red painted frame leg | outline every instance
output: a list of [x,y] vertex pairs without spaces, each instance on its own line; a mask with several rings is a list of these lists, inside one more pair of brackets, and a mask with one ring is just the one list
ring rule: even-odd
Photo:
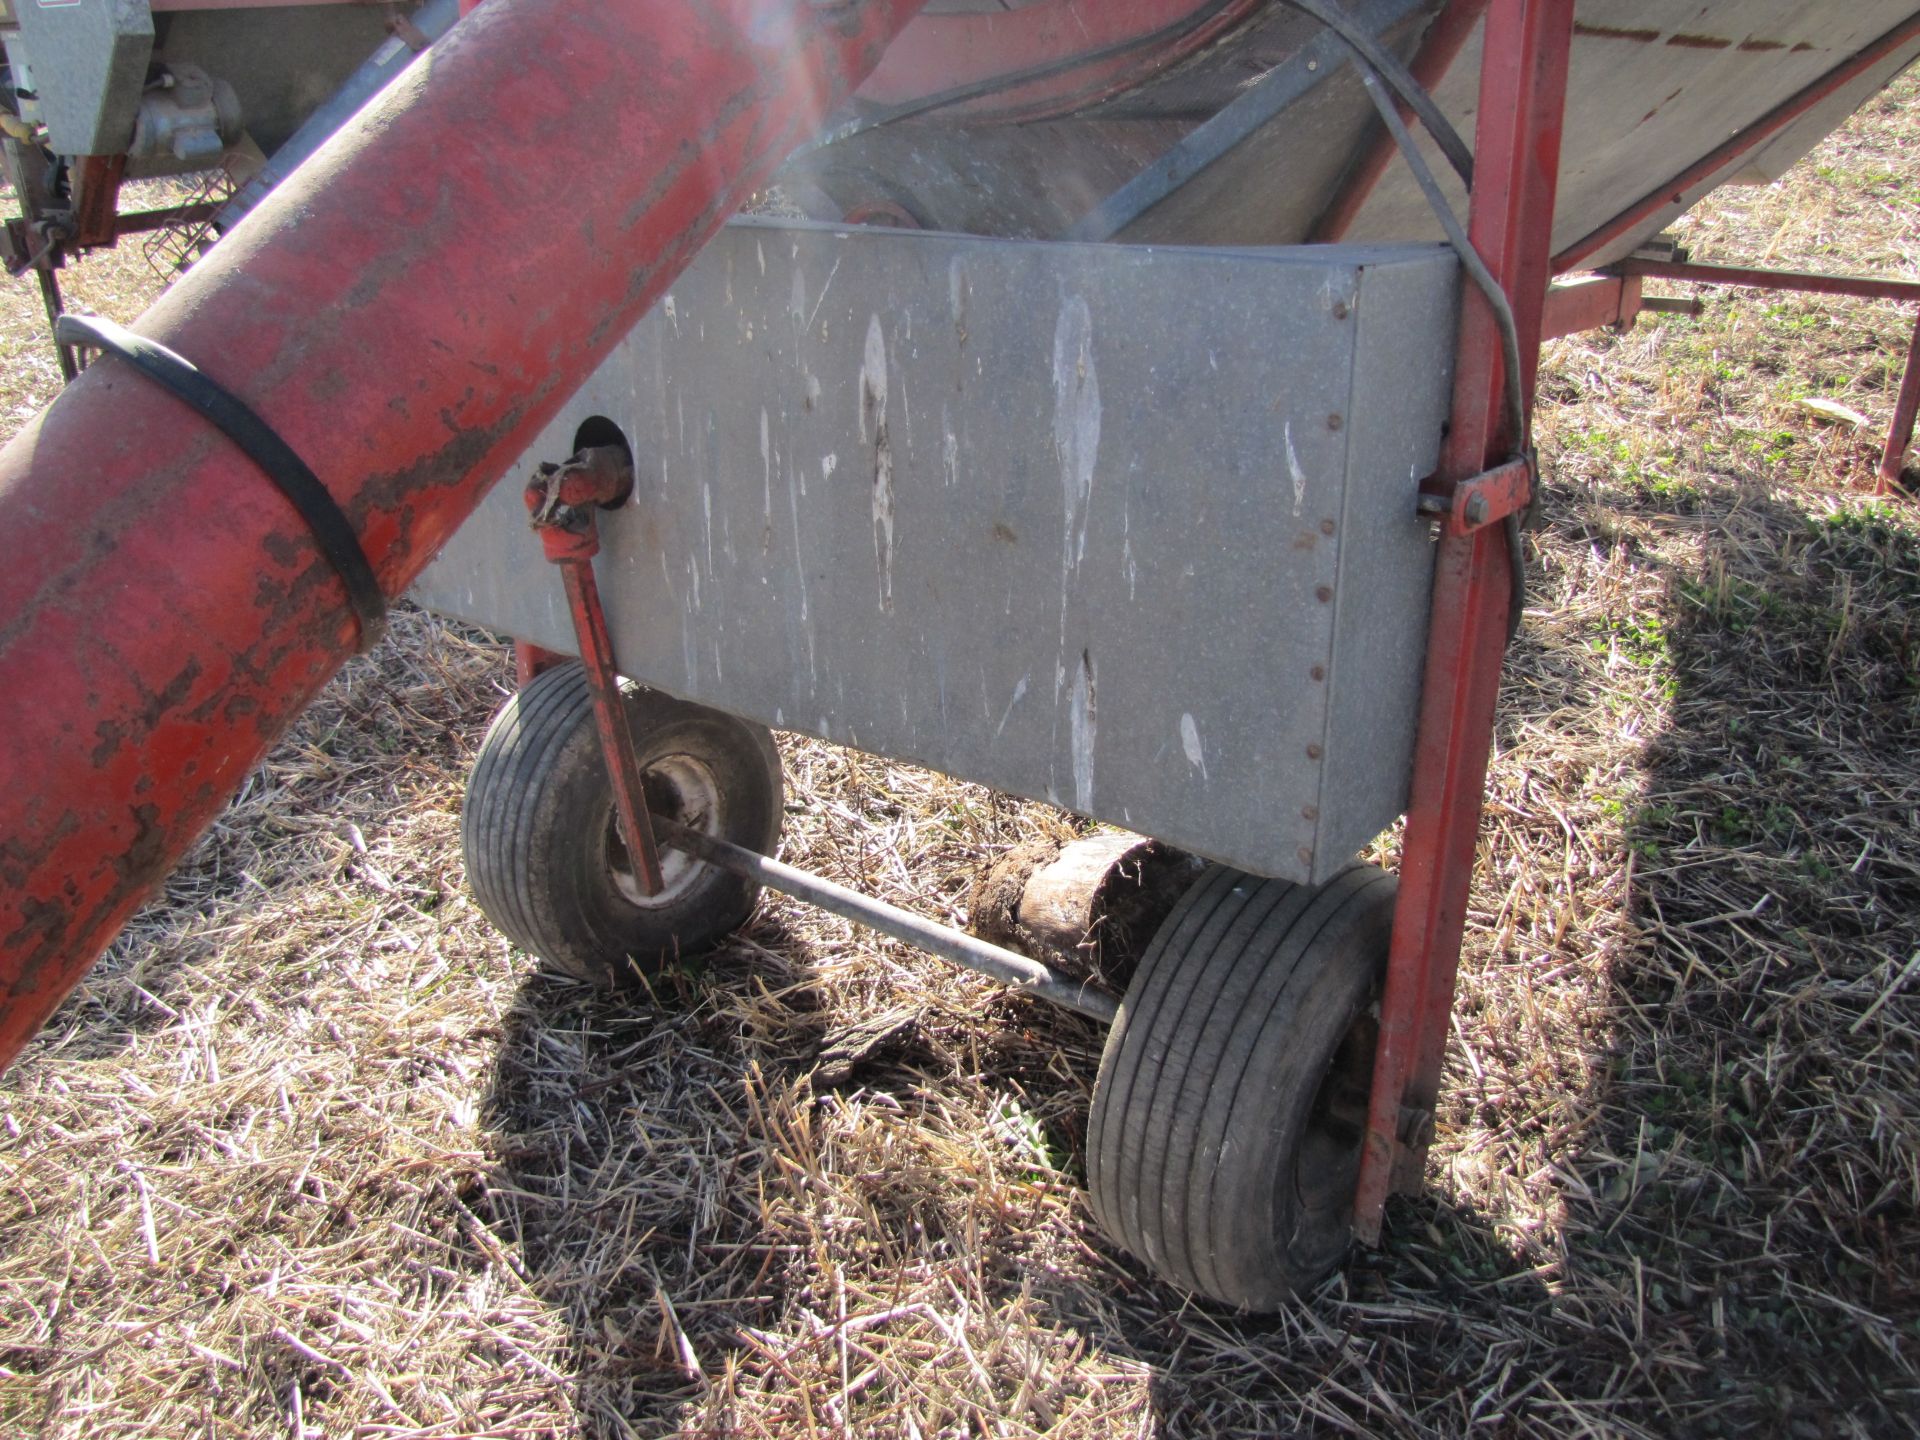
[[1905,457],[1912,443],[1917,416],[1920,412],[1920,317],[1917,317],[1895,410],[1879,470],[1879,493],[1886,494],[1897,488],[1902,474]]
[[[1439,542],[1420,723],[1367,1132],[1354,1209],[1354,1232],[1364,1243],[1377,1243],[1389,1190],[1418,1183],[1439,1083],[1474,859],[1508,619],[1509,562],[1502,528],[1493,526]],[[1511,301],[1519,331],[1523,400],[1530,411],[1551,260],[1551,243],[1574,0],[1494,0],[1488,7],[1469,232],[1474,245]],[[1507,432],[1499,329],[1482,296],[1465,286],[1452,418],[1438,477],[1447,491],[1507,458],[1525,441]]]
[[516,684],[523,689],[541,673],[569,658],[563,655],[527,641],[515,640],[513,644]]

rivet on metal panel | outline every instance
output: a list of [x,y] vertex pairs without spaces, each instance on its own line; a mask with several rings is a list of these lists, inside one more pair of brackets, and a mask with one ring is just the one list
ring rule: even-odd
[[1306,748],[1307,757],[1311,760],[1319,760],[1323,754],[1323,750],[1322,746],[1316,743],[1310,743]]
[[1337,528],[1336,522],[1330,518],[1321,520],[1320,527],[1322,533],[1327,536],[1335,535]]
[[1350,313],[1350,306],[1343,300],[1333,302],[1331,313],[1336,320],[1345,320]]
[[1304,866],[1311,866],[1313,859],[1313,851],[1308,847],[1303,846],[1298,849],[1297,854],[1300,861]]
[[1342,415],[1338,413],[1333,413],[1328,416],[1327,423],[1329,430],[1338,431],[1342,429],[1344,424],[1344,420]]
[[1317,682],[1326,680],[1326,667],[1322,665],[1314,665],[1310,670],[1310,678]]
[[1317,806],[1308,805],[1302,807],[1301,814],[1303,820],[1310,822],[1316,821],[1319,813]]
[[1322,603],[1330,603],[1334,593],[1332,587],[1323,585],[1316,589],[1316,599]]

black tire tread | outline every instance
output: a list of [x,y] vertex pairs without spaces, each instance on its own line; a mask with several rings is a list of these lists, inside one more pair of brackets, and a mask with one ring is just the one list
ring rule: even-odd
[[[1186,892],[1152,940],[1123,1001],[1115,1032],[1127,1025],[1153,1029],[1161,1006],[1177,977],[1179,966],[1158,963],[1166,952],[1188,953],[1216,910],[1228,897],[1237,877],[1224,867],[1211,867]],[[1103,1060],[1100,1085],[1090,1119],[1089,1168],[1093,1204],[1103,1228],[1116,1237],[1131,1230],[1130,1218],[1106,1210],[1108,1199],[1124,1193],[1119,1179],[1127,1167],[1130,1142],[1125,1121],[1146,1054],[1146,1046],[1127,1049],[1111,1067]]]
[[1213,866],[1194,884],[1146,950],[1107,1043],[1088,1131],[1088,1175],[1094,1216],[1115,1241],[1181,1287],[1238,1305],[1270,1305],[1307,1277],[1286,1271],[1289,1251],[1246,1243],[1247,1216],[1225,1214],[1217,1183],[1225,1140],[1266,1118],[1247,1111],[1288,1067],[1290,1034],[1334,967],[1391,901],[1394,881],[1375,867],[1355,863],[1317,889],[1258,879]]

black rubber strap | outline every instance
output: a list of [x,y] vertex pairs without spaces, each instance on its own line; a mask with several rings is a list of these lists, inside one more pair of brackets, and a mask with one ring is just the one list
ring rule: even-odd
[[371,649],[383,635],[386,621],[386,600],[353,526],[324,485],[292,448],[255,413],[177,353],[105,319],[65,314],[56,323],[56,338],[67,344],[89,346],[124,360],[200,413],[225,435],[263,471],[303,518],[320,550],[341,579],[359,624],[361,652]]

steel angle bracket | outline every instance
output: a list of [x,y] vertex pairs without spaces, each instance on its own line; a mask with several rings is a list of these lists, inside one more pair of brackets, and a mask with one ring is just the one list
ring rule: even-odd
[[1450,495],[1423,489],[1418,503],[1421,513],[1441,518],[1447,534],[1459,538],[1527,510],[1536,491],[1537,459],[1531,454],[1514,459],[1457,484]]

